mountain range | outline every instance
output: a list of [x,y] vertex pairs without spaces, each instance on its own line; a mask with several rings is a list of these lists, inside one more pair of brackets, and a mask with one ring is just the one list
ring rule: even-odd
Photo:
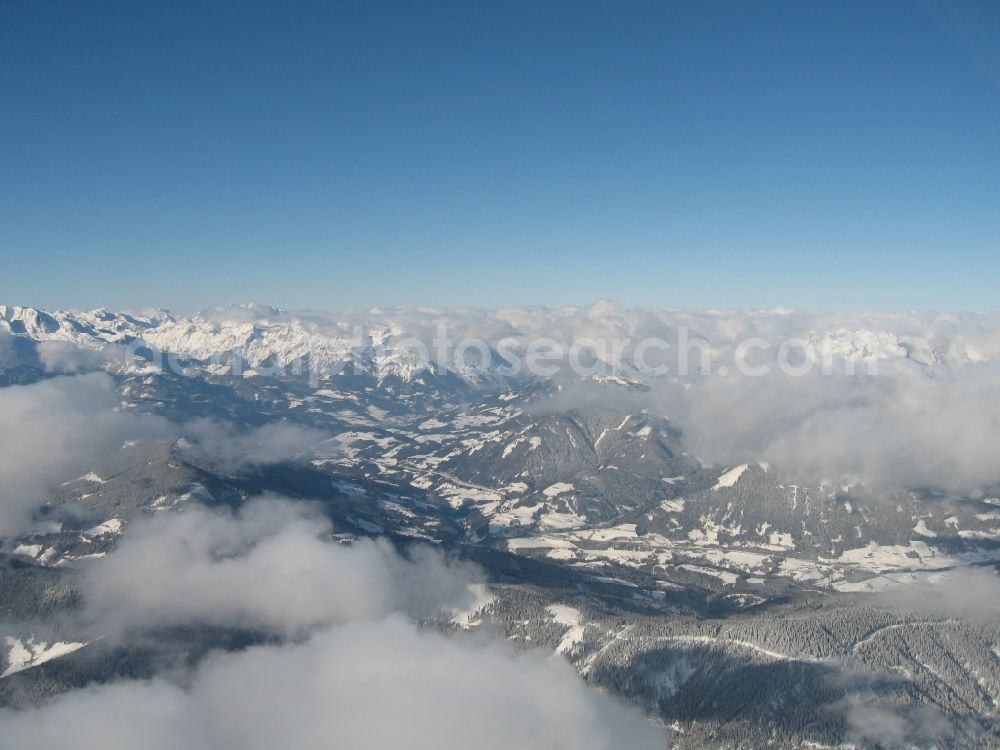
[[[86,617],[89,569],[112,559],[136,527],[195,507],[235,512],[257,499],[276,496],[317,508],[339,545],[380,539],[403,551],[429,545],[479,571],[474,600],[463,609],[420,617],[420,626],[444,632],[492,630],[517,648],[555,651],[587,682],[639,709],[673,747],[1000,747],[1000,631],[995,567],[1000,560],[1000,466],[987,440],[996,430],[1000,323],[995,316],[935,314],[837,315],[799,311],[631,310],[604,301],[584,308],[471,310],[407,308],[326,314],[237,305],[180,317],[164,312],[59,312],[0,305],[0,391],[16,408],[9,424],[54,425],[40,449],[11,450],[0,471],[20,513],[7,519],[0,563],[0,622],[5,645],[0,701],[11,707],[32,706],[90,683],[152,677],[179,663],[198,664],[212,651],[237,651],[281,637],[264,626],[214,621],[167,625],[136,641],[112,638]],[[830,354],[837,373],[738,378],[724,369],[749,339],[768,364],[787,340]],[[576,353],[576,369],[556,355],[549,375],[516,368],[543,336],[550,349]],[[709,357],[682,373],[674,354],[694,338],[704,342]],[[653,374],[639,362],[641,341],[657,340],[665,371]],[[65,433],[55,415],[80,420],[80,433]],[[858,461],[851,450],[879,445]]]

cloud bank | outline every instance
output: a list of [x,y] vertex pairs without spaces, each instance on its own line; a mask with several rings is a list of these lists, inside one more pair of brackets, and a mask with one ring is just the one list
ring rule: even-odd
[[917,612],[940,617],[959,617],[981,623],[994,623],[1000,618],[1000,574],[991,566],[957,568],[932,574],[926,579],[905,585],[894,587],[875,596],[876,600],[883,606]]
[[[456,352],[464,339],[478,339],[489,349],[523,353],[543,338],[567,351],[584,341],[626,376],[642,380],[633,366],[644,341],[661,340],[670,346],[647,349],[648,366],[670,365],[668,376],[646,378],[651,394],[631,407],[656,409],[681,428],[692,452],[713,466],[764,460],[804,481],[857,480],[896,490],[915,486],[973,495],[1000,482],[1000,466],[988,447],[1000,424],[1000,316],[993,314],[911,313],[829,313],[781,309],[746,310],[630,309],[604,301],[581,307],[510,307],[494,309],[395,308],[335,313],[290,312],[259,306],[217,308],[179,320],[161,316],[142,321],[104,313],[40,315],[30,310],[8,310],[6,315],[35,337],[87,338],[79,330],[121,329],[165,351],[205,359],[236,351],[247,362],[293,361],[313,356],[326,363],[342,360],[360,347],[365,361],[377,360],[407,372],[413,363],[399,354],[408,342],[420,341],[434,360],[442,331]],[[752,340],[768,344],[755,355],[771,365],[782,344],[803,341],[857,368],[857,374],[790,376],[773,367],[767,376],[749,377],[732,370],[723,376],[718,365],[730,363],[741,345]],[[266,441],[238,434],[200,434],[195,426],[193,438],[231,467],[273,460],[271,455],[305,455],[311,449],[309,438],[289,427],[276,428]],[[95,354],[70,353],[61,342],[42,342],[53,350],[43,353],[51,367],[93,367]],[[691,342],[703,342],[710,350],[711,375],[702,374],[701,346]],[[685,353],[690,374],[680,374],[679,358]],[[599,395],[610,406],[621,397],[609,392]],[[870,363],[877,363],[877,374],[869,374]]]
[[262,629],[290,636],[318,626],[383,617],[394,611],[420,617],[433,616],[439,609],[460,609],[472,602],[468,582],[474,578],[472,569],[448,562],[432,548],[416,548],[410,561],[399,556],[387,541],[358,540],[348,546],[330,540],[330,522],[298,503],[262,496],[235,512],[194,506],[181,513],[160,514],[133,524],[114,553],[88,567],[81,585],[90,617],[106,630],[118,631],[196,623]]
[[43,504],[56,485],[93,469],[94,463],[127,440],[148,438],[165,433],[169,427],[166,420],[155,416],[135,415],[115,410],[119,400],[112,378],[103,372],[69,377],[58,377],[29,385],[0,388],[0,433],[3,437],[3,449],[0,453],[0,536],[8,536],[25,530],[30,524],[32,512]]
[[799,481],[861,481],[881,491],[920,488],[976,495],[1000,483],[1000,462],[996,461],[995,437],[1000,429],[1000,363],[971,364],[960,368],[926,367],[903,361],[883,363],[876,374],[824,374],[818,371],[795,377],[776,370],[759,377],[735,373],[653,383],[647,391],[626,391],[602,384],[583,382],[571,384],[549,401],[534,406],[535,412],[560,411],[598,406],[636,412],[644,408],[667,418],[681,430],[684,445],[706,465],[723,466],[765,461]]
[[[0,537],[13,536],[30,528],[32,514],[48,500],[56,486],[93,470],[100,461],[124,443],[180,433],[186,435],[200,453],[226,472],[312,456],[321,449],[330,455],[329,434],[286,423],[273,423],[241,432],[214,420],[200,419],[179,426],[160,416],[127,412],[120,409],[120,395],[112,377],[102,371],[73,375],[61,375],[27,385],[14,385],[0,388],[0,432],[4,447],[0,454]],[[41,359],[59,371],[71,372],[105,363],[107,358],[64,342],[40,342]]]
[[[436,339],[443,332],[456,348],[463,339],[479,339],[488,346],[521,353],[544,337],[567,353],[585,340],[600,357],[651,388],[643,397],[577,381],[550,408],[571,408],[582,403],[637,411],[646,407],[670,418],[682,431],[689,450],[707,464],[722,466],[763,460],[802,481],[862,481],[884,491],[924,488],[974,496],[1000,483],[1000,466],[991,445],[1000,428],[1000,316],[989,314],[929,313],[831,313],[782,309],[751,310],[630,309],[605,301],[582,307],[471,309],[400,308],[336,313],[295,313],[260,307],[217,308],[190,319],[162,325],[162,336],[178,347],[206,351],[234,340],[236,327],[254,324],[260,331],[242,347],[263,357],[265,342],[292,338],[319,349],[333,341],[347,341],[359,329],[387,349],[418,339],[434,356]],[[833,358],[835,366],[829,375],[817,367],[805,375],[791,375],[776,366],[782,345],[791,345],[791,365],[801,343]],[[731,365],[741,345],[755,341],[749,363],[770,365],[768,375],[746,376]],[[642,343],[655,339],[667,343],[644,350],[647,366],[669,365],[670,373],[661,377],[642,377],[633,366]],[[212,336],[190,336],[200,320],[211,325]],[[705,344],[711,374],[704,374],[701,345]]]
[[468,603],[468,570],[446,563],[438,553],[426,551],[404,560],[383,543],[359,542],[346,546],[324,538],[326,523],[291,503],[263,498],[236,513],[193,507],[133,526],[117,550],[91,567],[82,591],[100,623],[133,628],[188,623],[265,627],[287,635],[320,626],[297,640],[210,657],[178,680],[123,681],[64,693],[45,705],[17,711],[0,710],[0,746],[62,749],[71,731],[73,747],[83,750],[147,749],[258,750],[323,746],[378,750],[403,746],[417,750],[487,750],[571,748],[575,750],[663,749],[666,739],[636,711],[587,686],[560,656],[543,652],[515,653],[508,645],[477,634],[446,635],[435,630],[417,628],[409,617]]
[[164,680],[119,683],[65,694],[43,707],[16,712],[0,710],[0,745],[55,750],[65,747],[69,730],[78,750],[176,750],[260,750],[313,748],[319,745],[357,750],[405,747],[415,750],[489,750],[570,748],[574,750],[659,749],[666,745],[663,735],[644,722],[640,715],[587,686],[561,658],[549,658],[537,653],[516,655],[500,644],[471,644],[433,632],[421,632],[397,615],[375,623],[352,623],[316,634],[303,643],[259,648],[217,657],[196,670],[187,690]]
[[314,456],[322,449],[329,455],[330,435],[321,431],[283,422],[275,422],[245,431],[238,431],[231,426],[206,418],[194,420],[184,425],[182,431],[186,439],[193,444],[199,453],[225,471],[233,471]]
[[97,348],[80,346],[71,342],[55,340],[44,340],[38,342],[36,349],[37,355],[46,372],[65,374],[98,370],[111,366],[123,366],[129,361],[125,350],[119,347],[108,345]]

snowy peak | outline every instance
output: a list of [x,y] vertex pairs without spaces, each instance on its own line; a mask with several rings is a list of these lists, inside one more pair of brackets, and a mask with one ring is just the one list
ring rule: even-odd
[[[0,306],[0,331],[34,340],[66,341],[90,348],[138,342],[157,350],[204,362],[220,362],[236,354],[250,369],[283,366],[308,358],[315,370],[337,373],[346,362],[358,366],[380,382],[397,377],[409,383],[426,375],[434,377],[450,374],[472,385],[506,382],[496,371],[504,362],[494,355],[489,368],[478,367],[479,351],[474,347],[456,353],[462,341],[479,341],[492,356],[502,348],[522,357],[539,339],[554,341],[565,353],[584,342],[606,344],[606,351],[587,351],[586,357],[608,364],[618,383],[641,385],[646,379],[636,367],[636,347],[646,339],[677,341],[681,330],[689,339],[704,338],[714,353],[731,354],[742,340],[764,338],[775,352],[783,341],[805,340],[821,355],[859,362],[876,360],[908,362],[923,366],[959,366],[1000,360],[1000,327],[994,317],[982,315],[819,315],[786,311],[629,310],[607,300],[587,306],[556,309],[525,307],[490,310],[402,308],[333,314],[308,312],[292,313],[271,306],[247,305],[213,308],[194,315],[176,318],[160,310],[129,315],[101,309],[83,312],[51,312],[29,307]],[[441,360],[439,337],[443,331],[448,343],[447,359]]]

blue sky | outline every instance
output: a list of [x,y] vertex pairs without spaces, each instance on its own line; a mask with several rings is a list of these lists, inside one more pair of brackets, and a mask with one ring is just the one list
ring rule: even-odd
[[1000,265],[1000,4],[993,2],[398,2],[0,2],[0,302],[51,307],[167,307],[184,312],[212,304],[249,301],[323,309],[410,304],[475,305],[583,303],[609,297],[627,305],[996,310]]

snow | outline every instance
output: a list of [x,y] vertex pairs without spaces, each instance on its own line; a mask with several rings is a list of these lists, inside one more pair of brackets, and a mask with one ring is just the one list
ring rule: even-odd
[[463,414],[456,417],[453,424],[455,428],[461,429],[471,427],[479,427],[495,423],[500,419],[494,414]]
[[577,532],[575,536],[582,540],[607,542],[619,540],[631,540],[636,538],[636,524],[632,523],[627,523],[605,528],[601,528]]
[[586,524],[587,519],[575,513],[571,512],[548,511],[542,513],[538,520],[539,529],[548,531],[559,530],[566,530],[576,528]]
[[107,535],[116,535],[121,534],[124,526],[123,520],[119,518],[112,518],[83,532],[85,536],[95,537],[99,537]]
[[74,479],[62,483],[62,486],[66,486],[78,482],[84,481],[99,484],[104,484],[105,480],[94,472],[90,472]]
[[851,564],[859,569],[879,573],[894,570],[909,570],[932,566],[944,567],[955,563],[952,559],[929,547],[925,542],[913,541],[908,545],[880,545],[870,543],[864,547],[845,550],[834,562]]
[[964,539],[985,540],[995,540],[1000,538],[1000,528],[996,528],[984,531],[962,530],[958,532],[959,537]]
[[490,533],[504,534],[515,528],[532,525],[539,507],[524,506],[510,503],[504,505],[490,518]]
[[833,584],[833,589],[843,593],[875,593],[887,591],[901,585],[911,585],[916,579],[911,573],[898,573],[877,576],[861,581],[840,581]]
[[778,571],[779,575],[785,576],[789,577],[798,582],[810,581],[808,582],[822,581],[828,577],[832,571],[828,568],[820,566],[811,561],[788,557],[781,559]]
[[20,544],[13,549],[13,554],[25,556],[34,558],[40,555],[44,548],[43,544]]
[[517,537],[508,539],[507,542],[508,549],[515,552],[525,549],[544,549],[548,548],[557,549],[575,549],[575,545],[571,541],[549,536],[534,536],[530,537]]
[[785,533],[772,531],[769,536],[769,544],[764,547],[775,550],[790,550],[795,548],[794,542],[790,533]]
[[479,504],[503,501],[502,495],[498,492],[487,488],[467,486],[459,486],[448,483],[444,483],[438,487],[438,492],[454,509],[459,509],[470,503]]
[[523,443],[523,438],[517,438],[506,446],[502,454],[502,458],[507,458],[516,448],[522,441]]
[[717,490],[734,486],[739,479],[748,468],[748,464],[743,464],[730,469],[722,474],[718,479],[712,490]]
[[384,511],[397,514],[411,519],[416,518],[416,514],[399,503],[384,499],[379,499],[377,502],[378,506]]
[[581,614],[578,609],[563,604],[554,604],[545,608],[547,612],[555,622],[568,628],[556,648],[557,653],[564,654],[570,651],[575,646],[582,641],[585,629],[585,625],[580,624]]
[[543,490],[543,495],[550,498],[569,492],[574,490],[574,485],[566,483],[554,483]]
[[[48,312],[26,307],[0,306],[0,330],[15,331],[34,340],[61,340],[92,348],[135,340],[157,349],[208,363],[231,351],[259,373],[273,372],[272,361],[279,368],[305,361],[326,385],[352,363],[359,363],[382,383],[390,374],[415,383],[428,375],[436,376],[444,363],[431,361],[428,352],[435,347],[428,332],[422,339],[416,333],[434,330],[441,325],[468,328],[467,312],[401,308],[300,316],[256,304],[231,309],[221,308],[178,319],[165,312],[127,316],[101,310],[85,312]],[[963,326],[944,336],[940,317],[921,316],[919,330],[937,330],[942,336],[917,334],[900,327],[898,317],[868,316],[863,324],[838,320],[799,331],[817,351],[858,362],[889,359],[908,360],[921,364],[953,364],[992,361],[1000,357],[1000,348],[992,337],[980,338],[961,335]],[[542,311],[525,308],[484,311],[481,322],[506,336],[512,326],[522,346],[533,338],[559,331],[559,345],[567,349],[591,331],[576,322],[577,311],[570,308]],[[629,323],[594,306],[590,310],[614,338],[628,336],[639,322]],[[643,314],[650,324],[690,325],[691,311],[649,311]],[[472,371],[464,364],[458,364],[453,371],[477,384],[493,378],[495,373]],[[704,310],[697,319],[717,325],[720,318],[735,323],[732,313]],[[618,376],[594,376],[595,381],[627,385],[631,382]],[[498,397],[503,402],[518,399],[518,394],[504,393]],[[220,371],[226,364],[193,365]],[[786,314],[780,311],[764,311],[762,318]],[[500,343],[492,334],[485,341],[491,347]],[[413,345],[415,339],[423,341],[425,351]],[[954,328],[954,320],[948,319],[948,329]],[[727,338],[719,344],[734,342]]]
[[332,485],[335,489],[344,494],[351,497],[367,497],[367,492],[364,488],[356,486],[340,480],[333,480]]
[[828,663],[830,659],[792,655],[767,649],[752,642],[740,639],[724,637],[717,637],[694,635],[665,636],[662,640],[702,644],[718,647],[729,645],[751,650],[762,656],[779,661],[792,661],[814,663]]
[[460,628],[467,629],[474,627],[481,619],[483,611],[497,599],[484,584],[472,584],[468,586],[472,596],[472,602],[463,610],[453,610],[450,622]]
[[689,564],[682,564],[677,566],[681,569],[717,578],[722,581],[726,585],[733,585],[739,580],[739,576],[729,571],[722,570]]
[[546,611],[551,615],[556,623],[569,627],[577,626],[580,622],[580,610],[566,605],[557,604],[546,607]]
[[9,649],[7,659],[8,665],[4,672],[0,674],[0,678],[4,678],[21,671],[31,668],[73,652],[85,646],[87,642],[56,642],[50,645],[44,642],[36,642],[32,636],[24,641],[7,635],[5,640]]

